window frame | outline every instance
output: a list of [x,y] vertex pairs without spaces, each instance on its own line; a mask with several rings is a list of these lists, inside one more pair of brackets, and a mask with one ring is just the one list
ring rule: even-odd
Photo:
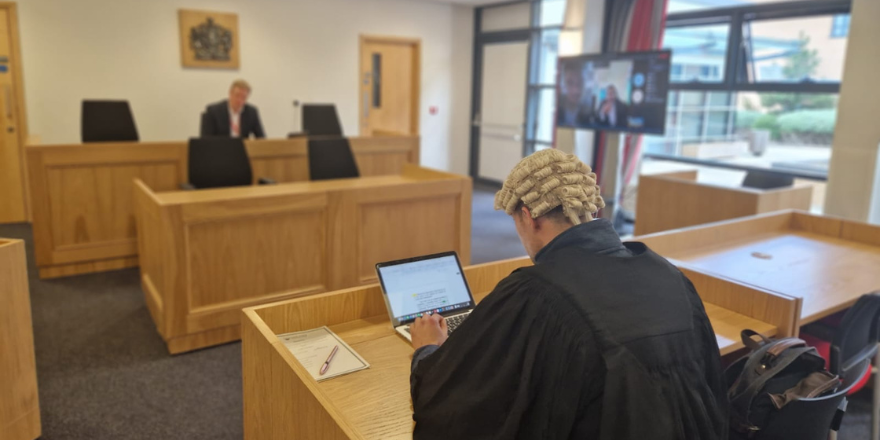
[[752,92],[806,93],[839,93],[840,82],[749,82],[742,77],[748,61],[742,50],[737,50],[744,45],[743,26],[746,22],[766,20],[849,14],[851,10],[851,0],[804,0],[798,1],[740,6],[676,13],[667,15],[666,29],[713,25],[729,25],[728,42],[725,57],[725,67],[721,82],[670,82],[669,90]]

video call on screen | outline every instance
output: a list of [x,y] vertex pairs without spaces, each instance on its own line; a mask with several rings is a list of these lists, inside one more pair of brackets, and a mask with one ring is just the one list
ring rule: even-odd
[[470,297],[459,266],[454,256],[449,256],[380,268],[384,286],[392,312],[401,321],[411,319],[413,315],[430,310],[443,312],[462,307],[470,302]]
[[557,87],[556,124],[561,127],[657,134],[663,134],[665,130],[671,55],[670,51],[592,55],[560,58]]

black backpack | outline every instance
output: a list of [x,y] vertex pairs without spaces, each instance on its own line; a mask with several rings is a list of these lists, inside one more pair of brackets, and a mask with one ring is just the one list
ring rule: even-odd
[[[741,334],[743,342],[752,352],[736,361],[725,370],[724,375],[730,401],[730,440],[751,439],[771,421],[775,414],[787,404],[801,398],[819,397],[836,390],[840,383],[839,378],[825,370],[825,360],[819,355],[814,347],[808,347],[805,341],[797,338],[785,338],[777,340],[771,340],[751,330],[744,330]],[[753,339],[754,335],[760,337],[760,342]]]

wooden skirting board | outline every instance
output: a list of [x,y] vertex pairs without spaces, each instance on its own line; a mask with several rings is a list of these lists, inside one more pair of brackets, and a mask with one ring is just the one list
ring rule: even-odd
[[[138,178],[156,192],[174,191],[187,180],[187,144],[183,142],[136,142],[63,145],[30,145],[26,148],[33,217],[35,255],[41,279],[89,273],[137,266],[136,224],[133,209],[132,182]],[[251,160],[254,178],[267,177],[280,182],[308,181],[307,137],[291,139],[246,141],[246,146]],[[399,174],[405,164],[417,164],[419,160],[419,136],[349,137],[361,173],[364,177]]]

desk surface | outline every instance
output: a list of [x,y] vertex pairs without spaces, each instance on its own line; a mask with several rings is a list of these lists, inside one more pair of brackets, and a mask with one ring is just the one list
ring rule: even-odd
[[880,264],[880,247],[803,231],[764,233],[750,238],[719,242],[707,247],[673,253],[666,256],[685,262],[695,268],[764,289],[803,299],[802,323],[811,322],[850,306],[863,294],[871,292],[880,288],[880,278],[876,271]]
[[[413,352],[409,343],[395,333],[391,326],[387,316],[377,316],[336,325],[329,327],[372,365],[370,369],[317,383],[317,387],[323,391],[335,407],[344,414],[353,427],[367,439],[386,439],[411,438],[413,426],[409,384],[410,364]],[[750,328],[767,335],[775,335],[776,327],[707,303],[706,309],[715,330],[721,354],[728,354],[743,347],[739,337],[741,329]],[[381,388],[363,386],[382,382]]]

